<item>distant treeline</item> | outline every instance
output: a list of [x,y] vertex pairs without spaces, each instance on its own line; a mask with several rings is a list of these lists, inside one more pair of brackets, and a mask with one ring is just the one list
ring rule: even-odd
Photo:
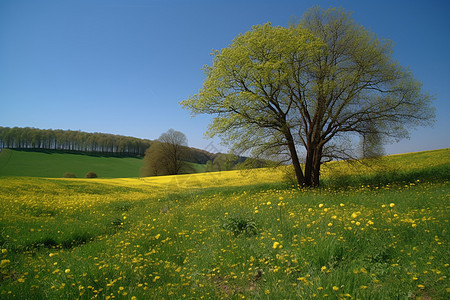
[[98,133],[90,133],[78,131],[66,130],[54,130],[50,129],[46,130],[26,127],[22,128],[16,127],[12,128],[4,127],[0,127],[0,148],[25,149],[37,149],[60,150],[106,153],[112,153],[132,155],[144,155],[146,150],[150,145],[152,141],[137,138],[110,134]]

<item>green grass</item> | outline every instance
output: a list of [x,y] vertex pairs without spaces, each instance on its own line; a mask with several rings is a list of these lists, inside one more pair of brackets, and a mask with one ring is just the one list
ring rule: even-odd
[[3,149],[0,153],[0,176],[21,176],[42,177],[59,178],[66,172],[72,172],[78,177],[84,177],[86,173],[91,171],[96,172],[99,177],[106,178],[139,177],[139,171],[143,163],[142,159],[130,157],[112,157],[96,155],[89,155],[81,153],[76,154],[53,151],[41,151],[37,152],[31,151],[21,151],[9,149]]
[[[89,299],[93,298],[140,299],[240,299],[244,297],[252,299],[449,299],[450,257],[449,239],[450,187],[444,149],[433,153],[413,154],[393,157],[404,167],[396,167],[394,174],[387,172],[382,176],[375,172],[354,183],[329,181],[324,187],[317,189],[300,189],[286,185],[274,178],[274,183],[235,187],[179,189],[175,192],[139,179],[127,181],[121,179],[101,180],[22,178],[0,178],[0,250],[0,298],[35,299]],[[379,181],[380,177],[395,180],[386,184]]]
[[333,162],[326,164],[322,168],[322,174],[321,183],[325,186],[335,187],[338,186],[357,186],[361,185],[382,186],[390,183],[413,182],[418,179],[425,178],[429,181],[444,181],[450,179],[450,148],[444,149],[387,156],[376,159],[363,161],[363,165],[358,162],[347,164]]
[[[69,172],[73,173],[79,178],[84,177],[88,172],[92,171],[102,178],[115,178],[140,177],[140,169],[143,165],[143,160],[136,157],[124,157],[109,155],[91,154],[80,152],[76,152],[49,150],[33,151],[29,150],[25,151],[24,150],[2,149],[0,152],[0,176],[22,176],[39,177],[58,178],[62,177],[64,173]],[[204,165],[195,163],[187,162],[187,168],[181,173],[199,173],[204,172]]]
[[186,162],[186,163],[188,166],[188,168],[187,168],[189,172],[187,173],[201,173],[205,172],[205,164],[194,163],[190,162]]

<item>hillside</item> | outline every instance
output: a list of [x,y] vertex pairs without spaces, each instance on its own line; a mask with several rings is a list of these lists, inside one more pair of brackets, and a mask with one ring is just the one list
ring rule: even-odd
[[72,172],[78,177],[84,177],[87,172],[92,171],[96,172],[99,177],[108,178],[131,177],[138,177],[143,160],[135,157],[119,157],[77,153],[67,153],[60,151],[24,151],[8,149],[2,149],[0,153],[0,176],[21,176],[42,177],[59,178],[66,172]]
[[[449,255],[449,149],[384,157],[382,163],[396,166],[390,171],[393,181],[376,185],[379,174],[366,175],[364,185],[336,185],[315,189],[301,189],[283,183],[283,169],[264,169],[141,178],[99,179],[0,178],[0,299],[94,299],[243,299],[448,299]],[[326,185],[336,175],[361,176],[367,169],[336,162],[324,177]]]
[[[109,154],[98,154],[68,151],[48,150],[31,150],[1,149],[0,154],[0,176],[23,176],[38,177],[59,178],[66,172],[72,172],[78,177],[83,177],[88,171],[93,171],[103,178],[118,178],[139,177],[139,171],[143,163],[142,159],[135,157],[122,157]],[[401,169],[421,169],[424,161],[428,162],[428,167],[449,163],[450,149],[437,150],[388,156],[384,157],[376,162],[364,167],[358,164],[354,165],[335,163],[328,163],[321,169],[326,181],[348,181],[360,180],[364,176],[378,172],[384,173]],[[197,173],[205,172],[205,161],[211,153],[205,153],[204,157],[196,156],[200,159],[188,162],[190,169]],[[202,153],[201,150],[190,148],[195,153]]]

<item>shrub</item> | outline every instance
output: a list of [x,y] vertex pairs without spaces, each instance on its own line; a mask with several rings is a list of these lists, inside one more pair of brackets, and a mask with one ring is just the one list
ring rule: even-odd
[[66,172],[61,176],[64,178],[76,178],[76,175],[74,173],[70,172]]
[[233,232],[234,236],[237,236],[241,234],[244,234],[248,236],[256,235],[258,231],[258,229],[256,223],[251,219],[239,216],[234,216],[236,217],[232,217],[228,218],[227,222],[223,224],[223,228],[232,232]]
[[84,176],[87,178],[96,178],[98,177],[96,173],[91,171],[89,172]]

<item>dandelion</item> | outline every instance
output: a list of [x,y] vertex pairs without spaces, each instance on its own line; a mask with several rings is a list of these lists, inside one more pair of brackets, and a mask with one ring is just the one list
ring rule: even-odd
[[351,216],[352,218],[356,218],[357,217],[357,213],[353,212]]
[[70,273],[70,269],[65,269],[65,273],[68,274]]
[[332,287],[333,291],[337,291],[340,289],[336,286],[334,286]]
[[265,204],[267,205],[271,205],[271,201],[269,201]]
[[322,273],[323,272],[327,270],[327,267],[326,266],[322,266],[321,269]]
[[330,222],[329,224],[328,222],[328,227],[332,227],[333,225],[334,224]]
[[275,249],[279,247],[280,243],[275,241],[273,244],[272,248]]
[[418,284],[417,287],[421,289],[424,289],[426,287],[424,285],[420,284]]
[[160,238],[160,234],[157,234],[155,237],[155,239],[159,239]]
[[322,208],[324,205],[322,203],[317,206],[320,208]]
[[395,203],[390,203],[389,205],[392,209],[395,205]]

